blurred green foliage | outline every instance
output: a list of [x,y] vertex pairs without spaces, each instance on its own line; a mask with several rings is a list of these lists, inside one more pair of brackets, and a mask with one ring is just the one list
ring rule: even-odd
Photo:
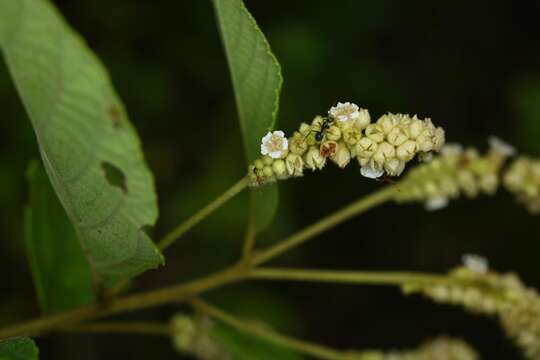
[[[535,44],[537,4],[519,5],[501,1],[459,2],[396,1],[359,2],[354,0],[265,2],[245,0],[266,35],[283,67],[284,81],[279,123],[287,133],[295,129],[299,123],[323,112],[336,100],[351,100],[368,109],[375,118],[386,111],[416,113],[427,116],[447,130],[448,140],[484,147],[487,135],[496,134],[532,155],[540,155],[539,100],[540,48]],[[244,157],[229,76],[210,1],[54,0],[61,10],[105,62],[140,134],[147,158],[157,180],[161,216],[154,232],[158,237],[221,193],[244,174]],[[502,191],[499,195],[474,201],[458,200],[442,211],[428,214],[419,206],[384,206],[325,234],[278,260],[275,264],[327,268],[444,271],[459,262],[462,253],[473,252],[487,256],[496,270],[515,270],[532,286],[540,287],[539,223]],[[404,298],[394,289],[308,284],[250,283],[212,292],[210,298],[236,314],[273,320],[276,327],[297,336],[342,348],[382,348],[409,347],[440,332],[467,338],[486,358],[520,359],[494,323],[416,298]],[[0,320],[2,324],[38,315],[38,306],[24,252],[22,214],[29,195],[23,175],[27,164],[37,153],[34,135],[4,66],[0,66],[0,246],[2,278],[0,285]],[[173,283],[218,269],[239,256],[249,201],[245,193],[223,208],[167,251],[167,268],[145,274],[136,286],[146,289]],[[382,185],[362,179],[353,165],[343,172],[330,165],[325,171],[281,184],[279,215],[260,241],[269,244]],[[178,358],[167,340],[150,338],[135,342],[131,336],[52,335],[38,340],[44,359],[112,359]],[[168,318],[171,308],[142,312],[139,318]],[[276,316],[271,309],[284,307],[290,316]]]

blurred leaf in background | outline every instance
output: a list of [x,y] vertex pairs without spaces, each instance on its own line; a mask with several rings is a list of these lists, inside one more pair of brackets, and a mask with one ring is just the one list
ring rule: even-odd
[[[219,28],[229,66],[245,148],[247,163],[251,163],[260,156],[260,142],[265,133],[274,128],[279,107],[279,100],[283,79],[281,73],[281,67],[272,52],[268,42],[254,19],[246,8],[242,0],[213,0]],[[252,189],[252,197],[251,210],[256,231],[260,232],[266,228],[272,220],[278,207],[278,193],[277,184],[273,185]]]
[[16,338],[5,341],[0,341],[0,360],[37,360],[39,351],[34,342],[34,341],[28,338],[20,337],[21,338]]
[[94,300],[92,272],[84,255],[72,225],[69,220],[64,209],[60,203],[57,196],[43,167],[37,160],[30,164],[27,174],[30,187],[30,202],[25,211],[25,237],[27,252],[33,275],[37,295],[43,312],[52,312],[66,310],[90,303]]
[[133,276],[163,263],[163,257],[143,228],[154,225],[157,217],[157,204],[152,175],[145,163],[138,138],[102,64],[71,29],[48,1],[24,0],[20,1],[0,0],[0,46],[21,97],[34,127],[47,173],[85,249],[85,253],[95,274],[108,285],[120,278]]

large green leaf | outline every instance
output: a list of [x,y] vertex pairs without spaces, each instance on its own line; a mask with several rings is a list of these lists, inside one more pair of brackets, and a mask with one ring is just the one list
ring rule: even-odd
[[134,276],[163,262],[163,257],[143,229],[147,226],[153,226],[157,217],[157,205],[152,175],[145,162],[137,136],[103,66],[83,41],[66,23],[47,0],[0,0],[0,46],[18,90],[34,127],[44,164],[53,186],[73,225],[94,272],[109,284],[118,278]]
[[[260,142],[265,133],[274,127],[279,105],[279,97],[283,80],[279,63],[271,51],[267,40],[254,19],[246,8],[242,0],[212,0],[216,11],[216,15],[230,70],[248,163],[260,156]],[[271,221],[276,212],[278,201],[278,192],[277,185],[273,184],[252,190],[252,209],[257,230],[262,231]]]
[[92,272],[80,246],[74,230],[50,183],[48,176],[42,166],[36,162],[32,162],[27,174],[30,185],[30,203],[25,212],[25,239],[36,290],[41,307],[44,312],[50,312],[71,309],[94,301]]
[[[222,324],[217,324],[211,329],[210,336],[235,360],[300,360],[304,357],[292,350],[279,346],[258,338],[238,331]],[[259,326],[265,326],[263,323]]]
[[0,360],[37,360],[39,351],[34,342],[34,341],[28,338],[20,337],[22,338],[16,338],[4,341],[0,341]]

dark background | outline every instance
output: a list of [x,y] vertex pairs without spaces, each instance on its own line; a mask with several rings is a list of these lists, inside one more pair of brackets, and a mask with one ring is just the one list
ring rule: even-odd
[[[446,129],[448,140],[484,148],[488,134],[497,134],[524,152],[540,155],[540,51],[537,34],[539,9],[520,2],[348,1],[245,1],[266,34],[283,68],[284,81],[278,125],[289,133],[316,114],[325,112],[333,102],[350,100],[368,109],[375,118],[387,111],[410,113],[429,118]],[[107,65],[142,139],[147,159],[155,175],[160,199],[161,216],[155,230],[156,238],[229,187],[244,174],[243,151],[227,67],[209,1],[55,0],[61,11]],[[455,201],[445,210],[430,214],[418,205],[385,205],[316,238],[272,264],[312,268],[431,271],[440,273],[459,263],[462,254],[471,252],[485,255],[496,270],[517,272],[529,284],[540,288],[539,239],[540,223],[502,190],[497,196]],[[426,338],[445,333],[466,338],[487,359],[520,359],[519,354],[492,320],[464,313],[460,309],[436,305],[417,297],[403,297],[395,288],[279,283],[250,283],[212,292],[208,298],[240,315],[262,318],[290,334],[343,349],[412,347]],[[31,127],[2,62],[0,74],[0,324],[4,324],[39,315],[25,253],[22,235],[22,214],[28,195],[24,174],[28,161],[39,154]],[[247,197],[244,193],[167,250],[168,267],[143,275],[138,283],[139,290],[153,288],[202,275],[232,262],[238,256],[247,214]],[[261,244],[271,243],[383,185],[360,177],[355,163],[342,172],[329,165],[325,171],[282,183],[279,215],[270,230],[261,237]],[[57,334],[38,339],[44,359],[179,359],[167,339],[148,337]],[[173,306],[134,314],[131,318],[166,320],[177,309]]]

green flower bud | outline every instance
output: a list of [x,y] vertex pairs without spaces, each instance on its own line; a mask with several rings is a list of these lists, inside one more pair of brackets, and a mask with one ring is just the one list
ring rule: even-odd
[[283,179],[287,178],[288,173],[286,168],[285,161],[281,159],[277,160],[275,160],[272,165],[272,168],[273,172],[277,179]]

